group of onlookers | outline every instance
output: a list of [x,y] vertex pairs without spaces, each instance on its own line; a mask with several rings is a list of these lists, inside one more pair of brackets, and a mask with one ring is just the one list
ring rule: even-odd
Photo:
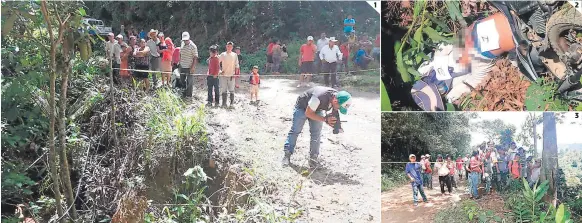
[[531,188],[538,181],[541,169],[541,162],[538,158],[534,161],[531,155],[525,160],[526,152],[522,147],[517,148],[514,141],[508,146],[495,145],[492,141],[481,145],[470,155],[468,154],[464,157],[458,156],[455,161],[451,155],[437,155],[436,161],[432,163],[430,154],[422,155],[420,161],[416,163],[416,157],[413,153],[409,157],[410,163],[407,163],[405,170],[407,176],[411,181],[413,189],[413,195],[414,205],[416,206],[418,202],[417,194],[420,193],[425,203],[427,199],[423,189],[423,185],[432,190],[432,178],[435,173],[438,177],[442,195],[451,195],[453,188],[457,189],[458,181],[463,180],[463,174],[468,184],[468,191],[472,199],[479,199],[478,187],[483,181],[485,184],[485,194],[491,193],[494,185],[494,190],[498,192],[502,191],[508,187],[510,180],[520,180],[525,177]]
[[[180,47],[175,46],[171,38],[156,30],[152,29],[147,34],[148,39],[138,38],[131,33],[128,44],[124,40],[124,36],[120,34],[115,37],[113,33],[109,33],[105,47],[106,57],[111,60],[114,74],[114,81],[119,84],[121,80],[127,80],[131,77],[143,82],[146,91],[150,89],[150,73],[154,84],[157,84],[157,75],[161,73],[161,86],[171,87],[172,83],[172,78],[180,76],[175,82],[175,86],[184,89],[183,97],[192,97],[199,54],[197,47],[191,39],[189,32],[182,32]],[[233,52],[233,42],[228,42],[225,47],[226,51],[219,54],[217,44],[209,47],[210,56],[208,60],[209,67],[207,72],[208,98],[209,105],[218,106],[222,98],[222,107],[226,107],[228,97],[232,108],[234,101],[234,92],[238,85],[237,81],[240,77],[240,62],[242,58],[239,47]],[[251,98],[253,103],[258,100],[258,87],[260,83],[258,67],[254,66],[251,72],[249,82],[251,86]]]

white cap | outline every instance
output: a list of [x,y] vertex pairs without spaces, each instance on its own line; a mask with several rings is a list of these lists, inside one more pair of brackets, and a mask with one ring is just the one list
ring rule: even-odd
[[158,35],[158,37],[160,37],[164,36],[164,33],[162,32],[161,31]]
[[188,32],[183,32],[182,35],[182,40],[190,40],[190,36]]
[[307,38],[308,42],[310,40],[314,40],[313,36],[308,36]]
[[112,33],[108,33],[108,36],[114,36],[114,34]]
[[116,36],[116,38],[120,38],[123,39],[123,36],[120,34]]
[[337,41],[335,37],[330,37],[329,41],[333,41],[332,42],[338,41],[338,39]]
[[417,157],[413,154],[411,154],[410,153],[409,158],[413,157]]

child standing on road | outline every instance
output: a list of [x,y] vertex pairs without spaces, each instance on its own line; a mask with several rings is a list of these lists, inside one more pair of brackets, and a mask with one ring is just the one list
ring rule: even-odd
[[[216,108],[219,106],[220,96],[219,85],[219,81],[218,76],[220,72],[220,64],[219,59],[217,55],[217,46],[214,45],[209,48],[210,54],[210,58],[208,59],[209,63],[207,82],[208,90],[208,105],[211,106],[213,102]],[[213,95],[213,90],[214,92],[214,98]]]
[[[249,79],[249,83],[251,84],[250,92],[251,100],[251,104],[256,103],[254,104],[258,104],[259,100],[258,99],[258,95],[260,84],[260,79],[258,71],[258,66],[253,66],[251,75]],[[253,102],[253,95],[255,100]]]

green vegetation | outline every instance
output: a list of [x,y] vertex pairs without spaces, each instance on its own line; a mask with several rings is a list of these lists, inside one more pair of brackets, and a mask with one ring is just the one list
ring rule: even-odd
[[[2,74],[1,110],[2,164],[2,222],[99,222],[290,222],[301,216],[305,210],[289,208],[285,211],[276,210],[264,194],[273,192],[268,181],[234,159],[218,160],[211,150],[213,143],[207,134],[206,114],[203,105],[187,105],[175,90],[164,88],[144,93],[135,80],[113,85],[108,61],[103,58],[103,40],[79,31],[84,28],[80,20],[90,12],[96,19],[104,19],[107,27],[112,23],[115,32],[120,23],[145,29],[156,28],[173,37],[185,30],[189,31],[200,50],[201,58],[208,57],[207,47],[212,44],[224,44],[228,39],[242,46],[247,66],[242,68],[245,73],[252,64],[262,66],[266,61],[264,50],[270,37],[278,38],[288,45],[289,59],[282,67],[288,73],[297,73],[297,60],[300,46],[308,35],[316,36],[324,30],[330,36],[339,35],[343,18],[352,12],[360,25],[359,33],[374,36],[378,31],[378,15],[366,4],[350,2],[84,2],[9,1],[2,3],[2,44],[1,48]],[[373,73],[362,72],[363,79],[346,80],[354,84],[370,84]],[[231,165],[241,165],[234,176],[223,173]],[[253,180],[241,186],[241,174]],[[299,192],[304,185],[296,185]]]
[[[383,170],[381,178],[381,191],[388,191],[409,182],[409,180],[406,176],[403,168],[398,168],[392,169],[384,168],[381,170]],[[396,164],[402,166],[404,166],[401,164]]]

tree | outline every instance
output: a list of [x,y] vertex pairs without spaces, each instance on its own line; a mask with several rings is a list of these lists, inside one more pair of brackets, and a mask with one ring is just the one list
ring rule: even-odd
[[530,151],[532,151],[534,157],[537,157],[537,141],[542,138],[537,132],[537,125],[541,124],[543,120],[542,116],[536,115],[533,113],[529,113],[526,119],[522,124],[521,129],[522,131],[516,136],[516,141],[520,142],[524,147],[529,148],[534,148]]
[[544,138],[543,142],[542,163],[542,172],[540,176],[540,181],[542,182],[548,179],[549,183],[548,193],[545,195],[544,200],[552,204],[556,208],[557,200],[557,190],[556,185],[559,176],[558,171],[558,154],[556,128],[556,120],[554,112],[543,112],[543,134]]
[[506,142],[509,138],[513,138],[513,134],[516,132],[516,128],[514,125],[505,123],[500,119],[496,119],[494,120],[484,120],[476,124],[473,129],[486,135],[488,140],[496,141],[498,140]]

